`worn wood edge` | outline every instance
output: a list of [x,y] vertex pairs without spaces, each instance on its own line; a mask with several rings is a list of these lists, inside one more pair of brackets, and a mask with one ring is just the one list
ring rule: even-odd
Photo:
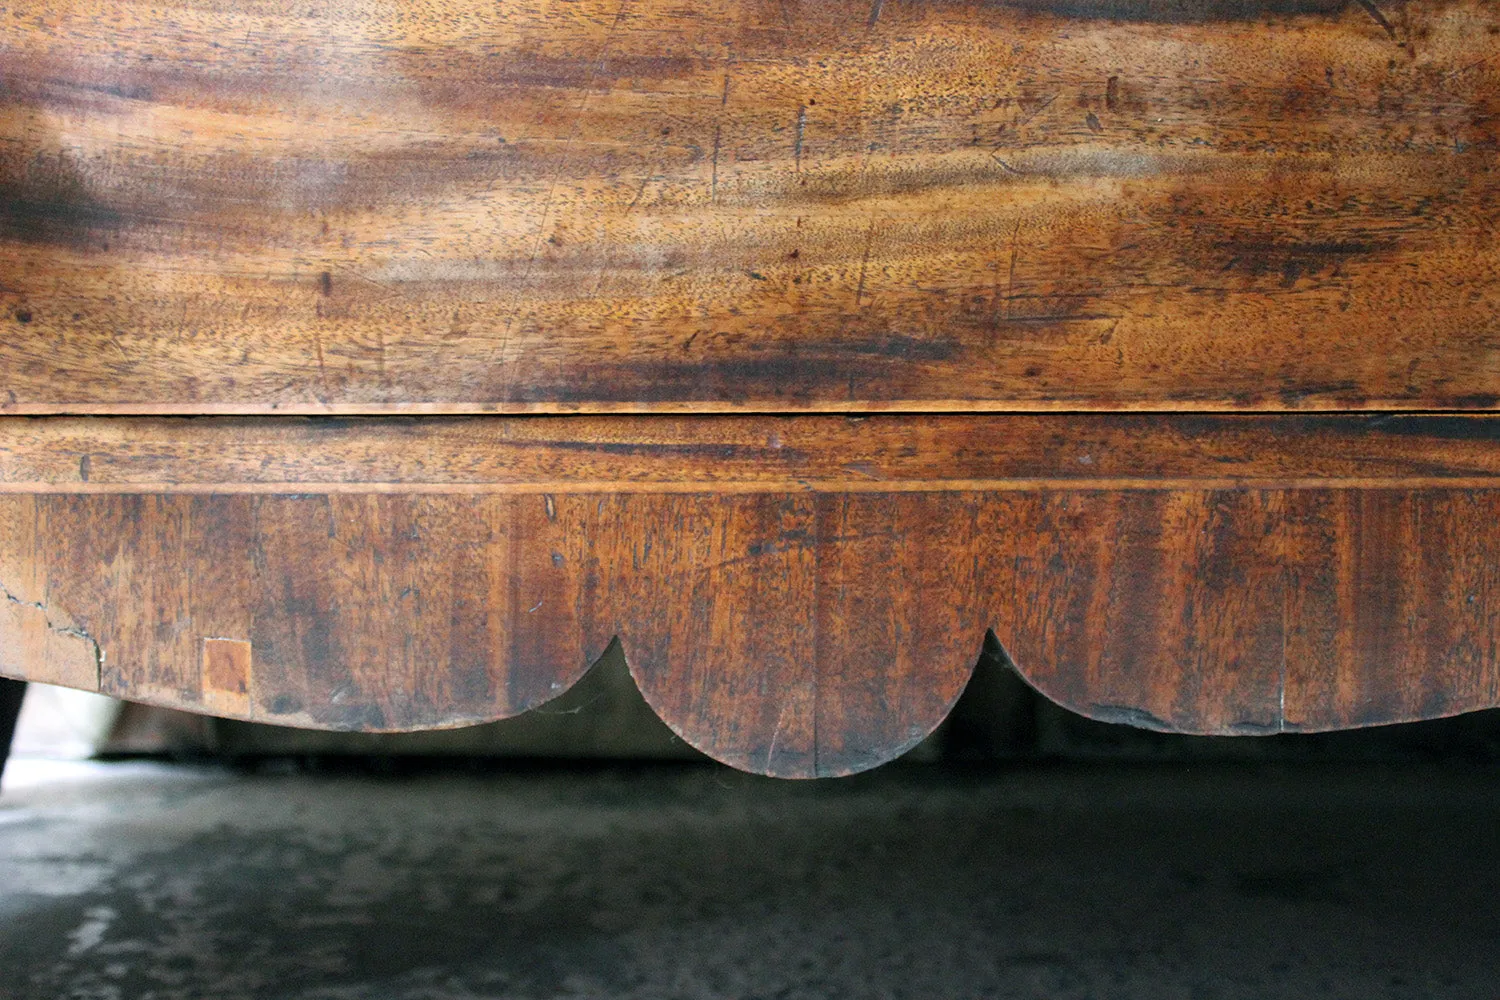
[[[356,732],[374,734],[393,734],[455,730],[511,719],[546,706],[568,692],[597,667],[609,647],[606,643],[604,650],[560,682],[542,698],[530,700],[512,710],[467,714],[454,714],[439,721],[407,726],[357,724],[341,725],[324,721],[305,711],[279,713],[271,717],[256,711],[254,699],[243,699],[243,709],[237,704],[220,702],[213,705],[207,691],[203,702],[165,696],[154,689],[147,689],[123,699],[135,703],[224,719],[324,732]],[[83,644],[95,669],[91,682],[79,676],[17,670],[0,663],[0,678],[33,683],[40,683],[115,697],[120,696],[104,689],[101,671],[109,653],[91,634],[75,626],[54,624],[53,617],[65,614],[49,605],[19,600],[0,590],[0,599],[24,605],[45,615],[45,629]],[[204,636],[202,642],[238,641],[215,636]]]
[[[534,710],[543,708],[568,692],[595,668],[604,654],[603,649],[599,654],[559,678],[542,697],[530,699],[502,710],[465,714],[445,714],[441,720],[410,725],[372,724],[361,722],[344,725],[327,722],[304,710],[269,715],[256,711],[254,699],[246,699],[247,710],[230,709],[225,711],[206,702],[195,703],[175,701],[169,698],[137,698],[133,696],[127,700],[241,721],[327,732],[356,732],[374,734],[395,734],[462,729],[518,717]],[[95,692],[109,694],[101,686]]]
[[755,483],[707,480],[685,480],[667,483],[622,482],[613,480],[526,483],[444,484],[267,482],[254,484],[188,484],[168,482],[144,482],[136,484],[79,484],[77,488],[60,489],[58,484],[8,484],[0,487],[0,495],[67,495],[90,496],[150,495],[424,495],[681,494],[782,494],[790,492],[837,494],[1038,492],[1043,491],[1087,491],[1094,492],[1265,489],[1309,490],[1336,489],[1489,489],[1500,485],[1500,477],[1392,477],[1386,478],[1270,478],[1266,477],[1130,479],[1079,478],[876,481],[866,483],[776,482]]
[[1077,399],[1035,400],[1020,398],[984,399],[873,399],[817,401],[781,400],[747,403],[714,399],[649,402],[467,402],[445,403],[416,400],[385,403],[277,403],[264,405],[213,403],[29,403],[0,401],[0,417],[360,417],[433,416],[603,416],[762,415],[961,414],[966,413],[1046,415],[1088,412],[1096,415],[1178,413],[1227,416],[1296,413],[1312,415],[1350,413],[1446,414],[1479,416],[1500,415],[1500,397],[1487,398],[1459,407],[1436,407],[1430,402],[1393,397],[1364,399],[1354,408],[1348,400],[1310,398],[1290,404],[1279,398],[1242,402],[1173,398],[1167,410],[1160,399],[1109,401],[1088,408]]
[[[378,726],[341,726],[324,722],[305,712],[287,713],[268,718],[254,711],[254,701],[246,701],[247,708],[191,702],[147,691],[128,699],[135,703],[217,718],[325,732],[358,732],[378,735],[457,730],[511,719],[545,707],[560,698],[598,668],[613,643],[620,642],[632,682],[649,708],[675,735],[697,751],[723,765],[754,775],[798,780],[850,776],[879,767],[901,757],[936,731],[946,720],[972,680],[978,652],[940,712],[916,734],[903,741],[871,751],[864,766],[850,769],[826,769],[814,773],[770,767],[775,755],[762,757],[767,766],[756,767],[756,756],[724,753],[701,728],[666,712],[650,685],[643,683],[627,646],[615,635],[600,654],[546,697],[513,711],[456,716],[440,722],[404,727]],[[40,682],[101,694],[99,683],[90,685],[61,678],[31,676],[0,668],[0,678],[24,682]],[[91,643],[96,655],[103,655],[93,638],[78,634],[79,640]]]
[[[918,734],[870,753],[863,767],[809,771],[772,768],[774,756],[727,754],[701,727],[668,712],[650,684],[644,682],[626,643],[614,635],[601,653],[543,699],[533,701],[513,711],[456,716],[438,722],[412,726],[340,726],[322,721],[305,712],[282,714],[270,720],[256,713],[252,702],[244,712],[171,698],[147,690],[130,701],[212,717],[318,731],[390,734],[455,730],[502,721],[542,708],[561,697],[597,669],[611,644],[620,642],[632,681],[649,708],[678,738],[716,762],[750,774],[794,780],[850,776],[879,767],[898,759],[933,734],[947,719],[972,682],[980,654],[978,650],[943,707]],[[980,650],[986,633],[998,637],[1004,663],[1037,695],[1070,713],[1094,721],[1183,736],[1271,736],[1287,734],[1311,734],[1373,728],[1456,717],[1500,705],[1458,705],[1436,713],[1394,713],[1375,719],[1349,722],[1335,726],[1286,724],[1284,717],[1280,726],[1251,725],[1216,728],[1186,726],[1162,719],[1138,707],[1083,702],[1070,698],[1047,683],[1047,674],[1027,669],[1027,657],[1017,657],[992,626],[980,635]],[[0,667],[0,679],[46,683],[98,693],[100,686],[63,678],[29,675]],[[105,655],[93,638],[70,627],[66,634],[92,645],[96,658]]]
[[1307,490],[1340,489],[1374,490],[1391,489],[1488,489],[1500,486],[1500,477],[1468,477],[1314,478],[1282,479],[1256,478],[1086,479],[914,480],[903,482],[835,483],[808,482],[756,483],[692,480],[668,483],[636,483],[605,480],[547,483],[449,485],[441,484],[355,484],[288,482],[253,484],[186,484],[166,482],[131,484],[80,484],[79,488],[59,489],[57,484],[24,484],[0,487],[0,495],[71,495],[86,496],[167,495],[499,495],[608,494],[633,495],[715,493],[729,495],[804,493],[827,494],[965,493],[1080,491],[1091,492],[1266,489]]
[[1357,719],[1334,725],[1288,723],[1283,715],[1276,726],[1249,722],[1229,725],[1221,728],[1185,725],[1158,717],[1143,709],[1132,706],[1082,701],[1071,697],[1049,684],[1045,673],[1031,670],[1013,657],[1002,641],[1006,664],[1034,693],[1067,712],[1092,721],[1170,735],[1190,737],[1269,737],[1285,735],[1312,735],[1371,729],[1441,720],[1500,708],[1500,702],[1457,705],[1433,712],[1389,712],[1377,718]]
[[[774,747],[766,754],[730,753],[719,747],[708,730],[712,724],[702,720],[678,719],[656,695],[655,688],[643,678],[626,646],[622,642],[622,650],[632,679],[638,691],[656,716],[677,736],[694,749],[717,762],[741,771],[762,776],[796,780],[851,776],[883,766],[903,756],[934,733],[948,718],[972,681],[982,650],[982,641],[942,709],[930,722],[903,741],[883,746],[868,753],[862,765],[850,768],[825,768],[817,765],[811,770],[772,767],[775,761]],[[756,760],[764,762],[756,767]]]
[[585,417],[217,418],[0,418],[0,494],[210,494],[375,493],[441,494],[882,492],[1286,488],[1487,488],[1500,484],[1500,417],[1427,413],[1396,415],[1011,415]]
[[[1216,729],[1180,725],[1128,706],[1108,705],[1074,700],[1046,683],[1045,674],[1027,669],[1027,657],[1017,658],[1001,638],[1005,664],[1035,693],[1070,713],[1101,723],[1121,724],[1149,731],[1188,736],[1268,736],[1284,734],[1312,734],[1374,728],[1451,718],[1499,707],[1495,705],[1463,705],[1436,713],[1400,713],[1368,721],[1353,721],[1336,726],[1284,724],[1280,728],[1257,725]],[[358,732],[385,734],[454,730],[501,721],[547,706],[579,683],[594,669],[605,654],[601,653],[562,688],[513,712],[473,714],[413,727],[349,727],[322,722],[305,713],[279,715],[273,720],[252,712],[216,712],[203,705],[148,693],[128,699],[137,703],[241,721],[329,732]],[[699,745],[693,729],[663,715],[649,690],[641,685],[628,648],[621,644],[633,682],[652,709],[675,734],[709,757],[715,754]],[[973,666],[938,720],[921,735],[891,749],[883,762],[895,760],[932,734],[945,721],[973,678]],[[41,683],[99,694],[99,685],[46,677],[0,668],[0,679]],[[97,650],[94,639],[69,627],[67,634]],[[754,773],[765,773],[714,757],[718,762]]]

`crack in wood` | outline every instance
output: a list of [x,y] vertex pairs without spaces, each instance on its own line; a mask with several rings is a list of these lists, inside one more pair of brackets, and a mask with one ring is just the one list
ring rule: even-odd
[[105,653],[99,642],[87,631],[73,624],[59,624],[53,620],[50,609],[44,603],[25,600],[14,593],[2,582],[0,582],[0,595],[13,604],[40,612],[44,625],[50,631],[86,642],[91,650],[96,671],[95,690],[102,690],[102,680],[105,658]]

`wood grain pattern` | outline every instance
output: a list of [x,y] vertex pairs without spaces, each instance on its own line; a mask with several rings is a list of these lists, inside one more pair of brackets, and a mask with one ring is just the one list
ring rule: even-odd
[[[990,628],[1026,677],[1047,696],[1094,717],[1183,732],[1266,733],[1399,722],[1500,705],[1500,417],[1225,417],[1101,415],[895,418],[611,418],[605,439],[587,442],[591,418],[420,419],[404,423],[379,461],[368,451],[382,421],[287,421],[284,448],[261,448],[256,420],[0,420],[0,585],[0,675],[73,684],[169,705],[325,729],[403,730],[456,725],[515,714],[561,693],[618,636],[646,700],[688,743],[739,768],[795,778],[851,773],[888,760],[935,728],[959,694]],[[385,487],[410,473],[431,490],[396,494]],[[974,485],[932,487],[934,469]],[[85,455],[99,455],[86,482],[77,473]]]
[[0,407],[13,413],[376,413],[583,410],[1494,409],[1500,399],[1496,159],[1500,93],[1500,11],[1486,0],[703,0],[545,0],[524,4],[447,0],[435,4],[21,1],[0,21]]
[[1082,489],[1339,486],[1351,488],[1500,485],[1500,419],[1476,415],[987,415],[538,417],[310,419],[288,418],[0,418],[0,493],[319,493],[782,492]]

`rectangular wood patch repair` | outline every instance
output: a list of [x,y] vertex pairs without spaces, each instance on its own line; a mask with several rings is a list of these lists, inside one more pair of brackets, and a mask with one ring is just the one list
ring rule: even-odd
[[249,717],[251,711],[250,689],[252,672],[252,644],[248,641],[224,638],[205,638],[203,642],[202,667],[202,699],[204,707],[215,714]]

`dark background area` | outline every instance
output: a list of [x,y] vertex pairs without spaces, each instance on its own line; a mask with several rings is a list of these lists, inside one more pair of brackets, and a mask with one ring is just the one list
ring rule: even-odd
[[285,1000],[543,998],[1059,997],[1064,998],[1486,998],[1500,992],[1500,712],[1348,733],[1212,739],[1165,735],[1081,719],[1035,696],[992,649],[945,726],[901,761],[853,778],[794,783],[745,775],[701,758],[664,727],[641,700],[615,650],[560,700],[512,721],[444,733],[374,736],[309,733],[125,707],[98,761],[16,760],[0,793],[0,996],[8,1000]]

